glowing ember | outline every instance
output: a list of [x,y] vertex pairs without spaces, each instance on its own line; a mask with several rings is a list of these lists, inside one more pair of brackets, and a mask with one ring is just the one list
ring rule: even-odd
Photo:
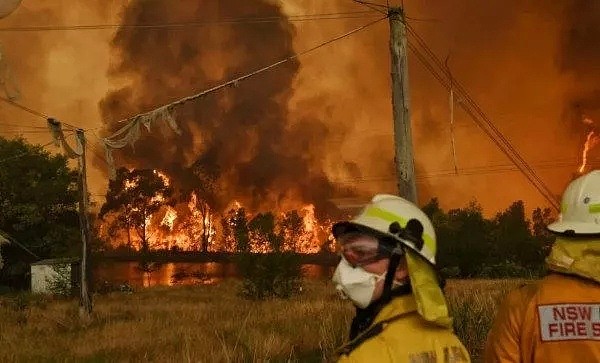
[[161,222],[161,225],[167,226],[171,232],[173,230],[174,222],[177,217],[177,213],[172,207],[168,206],[165,214]]
[[315,206],[311,204],[305,206],[302,208],[305,233],[304,239],[302,245],[298,246],[298,250],[303,253],[315,253],[319,251],[320,247],[318,224],[315,215]]
[[586,117],[583,121],[586,125],[588,125],[593,128],[588,134],[584,146],[582,153],[582,162],[578,170],[580,174],[585,173],[588,161],[588,154],[594,147],[600,143],[600,134],[594,127],[594,121]]
[[161,178],[166,186],[170,186],[170,180],[167,175],[162,172],[157,170],[153,170],[154,174]]

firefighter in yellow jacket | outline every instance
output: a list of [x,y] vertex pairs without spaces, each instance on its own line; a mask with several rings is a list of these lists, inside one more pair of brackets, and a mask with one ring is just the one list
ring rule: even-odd
[[333,233],[341,250],[342,258],[334,273],[333,280],[342,296],[352,300],[358,312],[352,322],[349,341],[338,350],[340,362],[405,362],[409,363],[470,362],[468,353],[452,330],[452,323],[435,268],[436,236],[429,218],[415,205],[401,198],[390,195],[376,195],[354,220],[336,223],[333,227]]
[[518,362],[523,363],[554,362],[567,363],[600,362],[600,169],[575,179],[565,190],[561,204],[561,213],[558,220],[547,227],[558,236],[546,261],[550,273],[538,283],[527,285],[510,293],[501,307],[488,337],[485,354],[485,363]]

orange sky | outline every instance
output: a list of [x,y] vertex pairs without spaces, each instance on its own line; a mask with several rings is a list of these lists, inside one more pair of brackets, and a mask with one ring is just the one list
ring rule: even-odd
[[[563,37],[571,21],[564,14],[570,2],[564,1],[541,10],[516,0],[483,2],[468,0],[432,4],[417,0],[404,2],[412,25],[442,59],[449,55],[452,71],[524,158],[532,165],[554,193],[558,195],[577,169],[586,128],[567,112],[574,98],[593,92],[597,76],[581,77],[586,62],[575,70],[565,69],[560,60],[564,58]],[[340,185],[353,185],[365,196],[378,192],[394,192],[388,37],[388,27],[385,21],[364,31],[301,58],[299,71],[293,82],[293,92],[288,103],[291,124],[310,113],[329,127],[330,133],[321,140],[326,150],[319,155],[329,178]],[[459,175],[451,175],[454,168],[450,142],[448,94],[411,54],[409,58],[412,121],[419,196],[422,201],[437,195],[445,208],[462,206],[476,198],[488,214],[504,207],[514,200],[523,199],[529,208],[546,205],[545,201],[520,173],[502,169],[511,163],[456,104],[455,119],[456,127],[455,137]],[[101,127],[98,103],[111,90],[128,83],[129,79],[110,77],[107,71],[120,55],[110,50],[114,29],[78,31],[0,32],[0,42],[21,90],[20,103],[84,128]],[[98,24],[118,23],[122,1],[108,1],[24,0],[20,8],[8,17],[0,20],[0,28],[17,26]],[[299,52],[369,21],[365,19],[295,22],[294,49]],[[364,8],[347,0],[324,2],[313,0],[289,0],[282,9],[289,15],[356,11]],[[0,109],[0,118],[10,124],[43,125],[43,121],[4,104]],[[96,200],[104,192],[107,182],[102,162],[91,162],[89,184]],[[31,142],[50,142],[50,135],[24,133]],[[103,153],[95,136],[91,133],[92,159]],[[19,128],[2,128],[0,134],[14,137]],[[215,78],[219,80],[219,68],[203,65]],[[590,154],[590,160],[599,160],[600,155],[597,149]]]

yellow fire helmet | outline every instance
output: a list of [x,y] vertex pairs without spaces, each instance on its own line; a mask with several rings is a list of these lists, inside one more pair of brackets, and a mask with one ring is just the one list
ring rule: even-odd
[[[452,326],[452,322],[444,296],[439,284],[438,276],[435,270],[436,238],[434,227],[426,214],[414,204],[397,196],[384,194],[380,194],[373,197],[370,203],[353,220],[336,223],[332,230],[335,238],[352,231],[358,231],[385,238],[391,237],[406,247],[406,255],[410,279],[417,306],[418,313],[426,320],[438,325],[448,328]],[[422,226],[422,239],[418,241],[408,238],[401,233],[401,229],[410,229],[411,220],[418,220]]]
[[[368,233],[380,237],[389,237],[393,238],[418,254],[431,264],[435,266],[436,241],[436,237],[434,228],[428,216],[418,207],[409,201],[397,196],[385,194],[379,194],[374,196],[369,204],[365,206],[361,212],[353,219],[349,221],[339,222],[333,226],[332,231],[335,238],[352,230],[356,230]],[[395,232],[394,225],[398,225],[402,228],[406,228],[409,220],[414,219],[420,222],[423,228],[422,238],[424,243],[422,245],[418,242],[405,238]]]
[[567,235],[600,235],[600,170],[594,170],[572,181],[566,189],[563,195],[561,203],[561,212],[557,221],[548,225],[548,229],[556,233]]

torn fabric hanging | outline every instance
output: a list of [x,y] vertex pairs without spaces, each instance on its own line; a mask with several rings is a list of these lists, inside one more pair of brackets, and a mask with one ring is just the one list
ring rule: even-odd
[[152,125],[158,121],[164,121],[168,126],[172,130],[179,135],[182,133],[174,118],[173,105],[170,104],[156,109],[150,112],[138,115],[128,120],[126,125],[107,138],[103,138],[103,142],[105,149],[105,155],[109,170],[109,176],[112,181],[116,176],[116,170],[112,153],[114,149],[121,149],[128,145],[133,147],[135,142],[140,139],[141,133],[140,125],[143,125],[150,133]]
[[77,158],[82,155],[83,151],[83,146],[77,138],[77,145],[75,150],[66,142],[64,134],[61,123],[54,119],[50,118],[47,123],[56,146],[61,146],[65,152],[68,158],[73,159]]

